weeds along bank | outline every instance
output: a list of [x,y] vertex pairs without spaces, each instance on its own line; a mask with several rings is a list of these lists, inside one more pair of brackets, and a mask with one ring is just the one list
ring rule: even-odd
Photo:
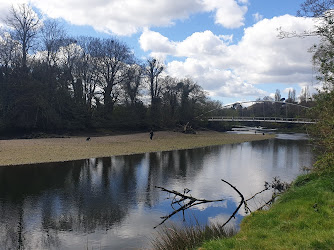
[[325,171],[321,172],[314,172],[310,174],[301,176],[296,179],[290,189],[284,193],[270,209],[266,211],[258,211],[244,218],[241,224],[240,232],[233,237],[208,241],[203,244],[199,249],[333,249],[334,243],[334,171]]

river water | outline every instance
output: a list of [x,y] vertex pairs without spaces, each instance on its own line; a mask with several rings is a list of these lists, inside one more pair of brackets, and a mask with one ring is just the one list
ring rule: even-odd
[[[170,196],[154,186],[160,186],[182,192],[186,188],[192,190],[188,193],[197,198],[214,199],[225,199],[221,202],[211,203],[191,208],[186,214],[184,223],[181,213],[174,216],[165,223],[190,224],[194,221],[200,224],[225,222],[239,204],[240,196],[220,179],[223,179],[233,184],[246,198],[263,189],[265,181],[271,181],[274,176],[289,182],[302,172],[301,167],[310,167],[314,160],[312,148],[304,134],[280,134],[274,139],[236,144],[216,146],[195,149],[153,153],[66,162],[5,167],[0,167],[0,249],[134,249],[150,247],[150,241],[164,225],[154,228],[162,221],[160,217],[173,212]],[[229,225],[237,227],[245,214],[241,210]],[[260,205],[270,197],[270,192],[256,199],[252,208]]]

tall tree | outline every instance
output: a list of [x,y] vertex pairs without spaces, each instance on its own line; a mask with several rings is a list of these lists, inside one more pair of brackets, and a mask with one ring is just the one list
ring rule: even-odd
[[110,38],[101,40],[100,66],[100,70],[103,79],[99,82],[103,90],[103,94],[105,109],[107,115],[111,115],[114,105],[117,101],[119,97],[120,84],[121,84],[125,77],[124,70],[125,64],[134,64],[134,58],[133,54],[127,45],[118,40],[114,38]]
[[98,38],[88,37],[78,37],[78,44],[82,50],[78,61],[75,68],[75,76],[77,79],[81,79],[83,87],[83,100],[85,101],[88,111],[91,111],[93,104],[93,99],[97,93],[98,83],[101,79],[101,74],[99,70],[99,65],[100,41]]
[[309,90],[309,87],[307,86],[303,88],[302,89],[300,97],[300,102],[306,102],[310,101],[311,97]]
[[9,15],[6,19],[6,24],[10,27],[13,38],[17,40],[21,44],[22,48],[22,66],[26,68],[27,62],[27,56],[29,49],[33,46],[33,42],[36,38],[39,31],[41,27],[41,22],[37,15],[29,5],[23,4],[16,7],[12,6]]
[[14,68],[18,66],[20,63],[21,53],[19,43],[11,37],[11,35],[7,32],[2,32],[0,35],[0,62],[1,66],[5,68],[6,70],[10,68]]
[[126,76],[123,83],[125,95],[125,99],[128,104],[130,104],[130,106],[134,106],[138,100],[139,91],[141,83],[142,83],[143,69],[140,65],[135,64],[133,65],[129,65],[125,70],[125,76]]
[[160,78],[159,77],[162,72],[164,68],[162,64],[156,59],[152,58],[147,60],[146,71],[146,75],[148,79],[149,84],[149,88],[151,100],[151,116],[152,120],[156,123],[158,122],[159,118],[158,106],[160,102],[161,93],[162,89],[162,83]]
[[66,38],[65,40],[66,34],[64,28],[56,21],[52,19],[47,19],[49,20],[44,21],[41,30],[41,39],[42,45],[41,49],[46,51],[46,61],[48,66],[51,67],[51,65],[55,65],[57,62],[57,51],[58,53],[60,47],[65,46]]
[[178,83],[178,86],[181,91],[181,117],[182,117],[184,121],[189,121],[193,116],[193,109],[191,101],[189,97],[190,97],[190,95],[194,90],[197,86],[192,80],[187,78],[182,81]]
[[279,89],[276,89],[275,94],[275,101],[280,101],[281,99],[281,94]]
[[63,72],[62,79],[65,82],[64,87],[66,87],[72,85],[74,96],[76,103],[81,104],[83,103],[83,94],[82,79],[76,77],[75,72],[77,66],[80,60],[82,52],[82,48],[78,45],[76,41],[72,43],[71,42],[66,46],[61,47],[59,54],[60,61],[62,68]]
[[290,89],[288,93],[288,97],[286,101],[287,102],[294,103],[296,100],[296,93],[295,89]]

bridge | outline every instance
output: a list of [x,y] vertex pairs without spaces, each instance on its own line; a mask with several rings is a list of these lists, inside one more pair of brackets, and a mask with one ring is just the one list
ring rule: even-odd
[[213,122],[260,122],[279,123],[285,123],[304,124],[315,124],[316,120],[315,119],[303,118],[292,118],[272,117],[232,117],[218,116],[208,117],[208,121]]
[[[258,122],[279,123],[302,124],[314,124],[318,121],[316,119],[299,117],[297,118],[292,118],[287,117],[288,115],[288,106],[294,107],[300,109],[298,108],[305,109],[311,109],[309,107],[295,103],[291,103],[282,101],[277,101],[264,100],[260,101],[253,101],[237,102],[232,104],[228,104],[221,107],[222,108],[217,108],[209,111],[197,117],[203,119],[205,115],[207,121],[212,122]],[[280,104],[279,106],[285,108],[286,117],[265,117],[265,103],[271,103]],[[263,117],[257,116],[243,116],[243,108],[245,108],[241,105],[246,103],[250,103],[254,104],[261,103],[263,104]],[[232,108],[236,109],[241,107],[241,114],[234,116],[228,115],[230,116],[219,115],[221,116],[208,116],[208,114],[214,111]]]

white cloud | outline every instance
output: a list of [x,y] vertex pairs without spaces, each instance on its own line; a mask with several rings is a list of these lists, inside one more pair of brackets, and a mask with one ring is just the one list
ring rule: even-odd
[[283,83],[292,85],[309,83],[312,79],[312,69],[311,54],[307,52],[309,47],[317,41],[316,37],[285,39],[279,39],[277,30],[280,26],[287,31],[300,31],[312,29],[314,24],[312,19],[299,18],[287,15],[270,19],[264,19],[255,24],[251,27],[245,28],[243,38],[236,44],[230,44],[226,42],[223,35],[215,35],[211,31],[197,32],[188,37],[184,40],[179,42],[172,41],[158,33],[147,30],[143,33],[140,43],[141,47],[146,51],[150,50],[156,54],[162,53],[176,57],[186,57],[186,59],[181,61],[175,60],[168,63],[167,68],[169,74],[176,77],[191,77],[196,80],[199,84],[213,96],[248,96],[259,97],[271,94],[257,88],[255,84],[262,84]]
[[140,29],[147,26],[165,26],[172,25],[174,20],[188,18],[190,14],[198,12],[202,9],[199,1],[187,0],[180,1],[174,0],[165,1],[153,0],[124,0],[120,1],[114,0],[81,1],[75,0],[60,1],[42,0],[31,0],[34,6],[38,8],[46,15],[52,18],[62,18],[72,24],[79,25],[88,25],[94,27],[96,30],[108,33],[114,33],[120,35],[130,35],[137,32]]
[[[62,18],[72,24],[79,25],[88,25],[94,27],[96,30],[108,33],[114,33],[118,35],[131,35],[141,30],[145,27],[157,27],[173,25],[175,21],[189,18],[190,15],[203,12],[215,12],[215,23],[228,28],[236,28],[244,25],[244,16],[247,11],[246,1],[226,0],[181,0],[124,0],[120,1],[116,0],[98,0],[94,1],[82,0],[66,0],[61,1],[41,0],[30,0],[31,4],[39,9],[41,13],[52,18]],[[11,1],[12,4],[20,0]],[[5,9],[8,4],[3,4]],[[0,12],[2,6],[0,4]]]
[[211,31],[207,30],[203,32],[196,32],[194,33],[183,41],[175,44],[176,50],[178,56],[185,56],[195,58],[201,58],[207,56],[214,56],[218,53],[222,53],[227,47],[223,40],[224,39],[214,35]]
[[140,38],[139,41],[141,48],[145,51],[151,51],[157,53],[168,53],[171,55],[182,57],[201,58],[207,56],[214,56],[218,53],[222,53],[227,48],[227,44],[225,44],[226,37],[222,36],[218,36],[214,35],[211,31],[207,30],[203,32],[196,32],[191,35],[181,42],[175,42],[171,41],[166,37],[157,32],[152,31],[145,29]]
[[263,15],[262,15],[257,12],[258,13],[256,13],[252,15],[255,22],[257,22],[263,19]]
[[231,35],[219,35],[219,39],[220,38],[224,41],[228,43],[228,44],[233,42],[233,34]]
[[[248,9],[246,5],[240,5],[234,0],[222,0],[218,1],[214,0],[203,0],[204,2],[205,7],[210,11],[216,11],[215,19],[215,23],[227,28],[237,28],[244,25],[244,16],[247,12]],[[238,1],[243,4],[247,2],[248,1]]]
[[317,38],[311,37],[303,39],[296,38],[290,39],[278,39],[277,34],[277,28],[281,26],[288,31],[295,31],[299,32],[313,28],[313,24],[312,19],[299,18],[288,15],[279,17],[275,17],[272,19],[265,19],[246,29],[243,37],[239,44],[235,46],[233,56],[238,59],[240,67],[236,69],[238,75],[245,77],[249,80],[256,83],[272,83],[277,82],[292,83],[296,83],[309,80],[311,73],[311,54],[306,51],[316,42]]
[[151,50],[152,51],[157,51],[160,53],[167,53],[171,54],[175,53],[174,50],[173,44],[170,42],[168,38],[164,36],[157,32],[151,31],[146,28],[140,37],[139,42],[141,46],[142,49],[146,52]]
[[284,93],[288,94],[288,93],[293,91],[295,89],[292,87],[288,87],[284,89],[283,92]]

